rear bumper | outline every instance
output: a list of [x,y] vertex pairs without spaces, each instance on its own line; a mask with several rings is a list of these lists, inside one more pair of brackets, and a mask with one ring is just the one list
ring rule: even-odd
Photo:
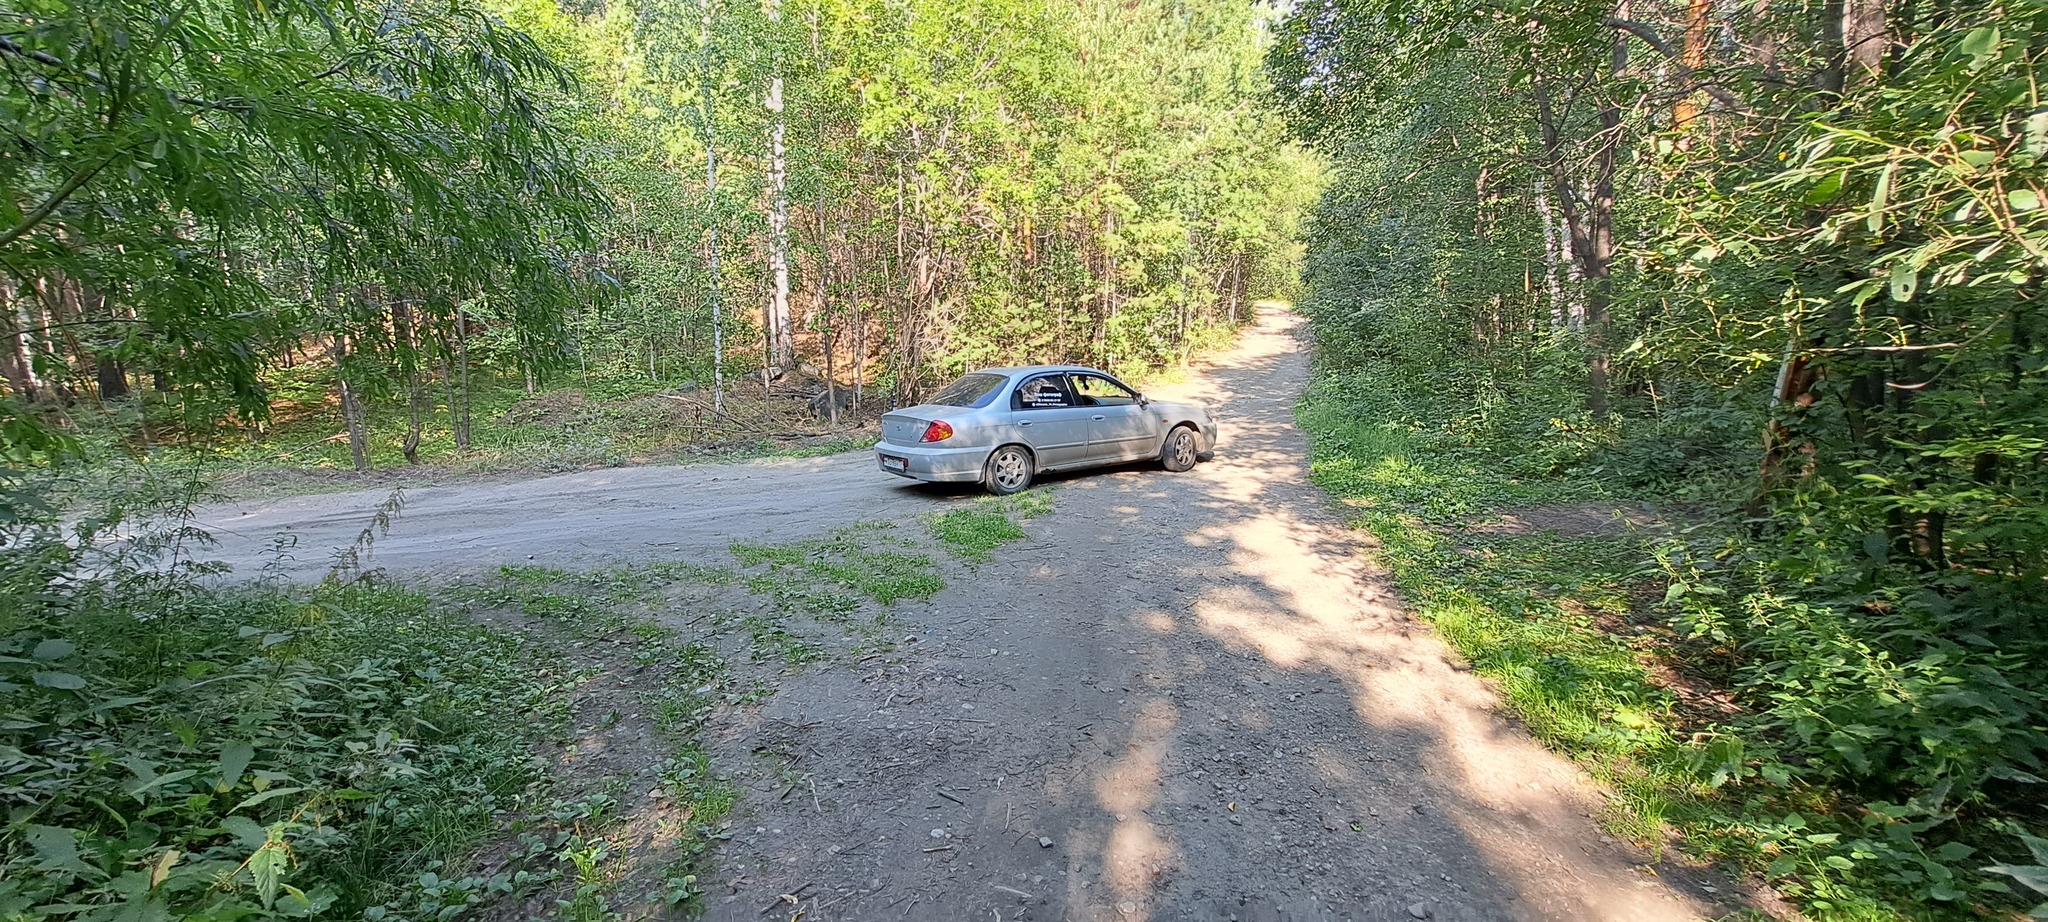
[[[888,473],[926,482],[964,482],[980,480],[990,449],[981,447],[967,448],[939,448],[901,445],[884,442],[875,445],[876,460],[879,468]],[[904,463],[900,467],[892,465],[892,459],[900,459]]]

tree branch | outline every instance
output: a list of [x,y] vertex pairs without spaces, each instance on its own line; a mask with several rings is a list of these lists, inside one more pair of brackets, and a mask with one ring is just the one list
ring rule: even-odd
[[[111,83],[101,74],[91,68],[70,65],[62,59],[42,51],[27,49],[5,36],[0,36],[0,54],[10,55],[81,76],[102,88],[111,88]],[[345,56],[328,68],[292,83],[289,89],[298,90],[347,71],[350,67],[373,54],[378,49],[373,46],[362,48]],[[218,100],[210,100],[188,96],[174,91],[167,94],[173,99],[190,106],[211,111],[245,112],[255,107],[248,97],[230,97]]]
[[1614,17],[1609,17],[1604,21],[1608,26],[1628,32],[1644,41],[1666,58],[1677,60],[1680,56],[1679,52],[1650,25],[1642,22]]
[[21,222],[0,237],[0,247],[5,247],[33,230],[45,220],[70,196],[112,162],[112,158],[104,158],[97,164],[77,170],[35,210],[25,215]]
[[1695,79],[1696,70],[1682,62],[1680,51],[1675,48],[1651,25],[1618,17],[1608,17],[1604,22],[1609,26],[1636,36],[1662,55],[1677,72],[1680,78],[1703,91],[1725,106],[1737,112],[1747,111],[1747,107],[1740,98],[1720,87]]

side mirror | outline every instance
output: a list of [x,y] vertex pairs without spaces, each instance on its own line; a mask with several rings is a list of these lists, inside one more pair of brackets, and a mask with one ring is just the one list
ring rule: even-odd
[[1137,401],[1141,407],[1149,406],[1150,400],[1147,396],[1140,394]]

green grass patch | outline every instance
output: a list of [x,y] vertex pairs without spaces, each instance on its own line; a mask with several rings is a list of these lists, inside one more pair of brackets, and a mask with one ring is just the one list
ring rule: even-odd
[[771,447],[764,450],[759,456],[782,459],[802,459],[826,456],[870,448],[878,441],[874,437],[864,434],[822,442],[817,444],[782,448]]
[[1006,497],[986,497],[975,500],[970,506],[930,516],[927,520],[930,533],[955,557],[972,562],[988,562],[994,559],[994,551],[1003,545],[1026,537],[1018,522],[1051,512],[1052,498],[1049,490],[1042,488],[1038,490]]
[[772,576],[808,578],[809,582],[785,581],[759,583],[762,588],[781,599],[799,599],[822,583],[866,596],[885,606],[906,599],[925,599],[937,594],[945,586],[930,555],[916,552],[915,543],[892,534],[893,523],[869,522],[835,530],[826,537],[775,545],[736,543],[730,549],[745,569],[766,566]]

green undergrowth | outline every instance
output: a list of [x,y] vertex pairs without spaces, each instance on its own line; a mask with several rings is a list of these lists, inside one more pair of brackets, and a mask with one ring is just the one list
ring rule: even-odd
[[1051,491],[1042,487],[1036,490],[1005,497],[980,497],[966,507],[933,515],[927,518],[929,532],[949,553],[962,560],[977,563],[993,561],[996,548],[1026,537],[1020,523],[1050,513],[1053,501]]
[[893,522],[865,522],[833,531],[825,537],[774,545],[735,543],[730,549],[744,569],[767,568],[747,578],[748,589],[773,598],[778,606],[804,606],[851,615],[849,600],[857,605],[857,596],[867,596],[885,607],[903,599],[927,599],[939,592],[944,585],[933,560],[911,539],[895,534]]
[[[2047,824],[2027,765],[2033,692],[2003,677],[2025,671],[1916,634],[1905,609],[1931,600],[1899,600],[1896,607],[1844,612],[1808,586],[1786,582],[1773,554],[1709,511],[1651,528],[1585,527],[1585,512],[1689,493],[1692,500],[1731,487],[1697,470],[1661,484],[1648,475],[1674,449],[1647,435],[1565,421],[1475,419],[1493,408],[1439,406],[1388,385],[1325,377],[1302,399],[1296,417],[1312,441],[1312,476],[1380,540],[1379,555],[1411,609],[1430,621],[1546,745],[1569,754],[1617,795],[1603,820],[1616,831],[1654,849],[1674,836],[1684,852],[1766,879],[1814,918],[1852,920],[2012,918],[2030,906],[2010,884],[2048,883],[2048,844],[2023,833]],[[1577,530],[1543,528],[1546,508],[1577,512]],[[1509,513],[1533,526],[1468,530]]]
[[[701,734],[724,709],[763,701],[781,670],[842,650],[851,656],[887,646],[878,633],[890,602],[928,596],[940,587],[931,559],[876,525],[851,528],[819,540],[740,553],[762,572],[666,563],[583,571],[511,566],[479,578],[434,585],[374,584],[343,562],[318,586],[216,583],[190,561],[198,539],[173,516],[170,529],[133,531],[133,517],[116,511],[60,527],[49,507],[13,490],[0,511],[0,772],[0,920],[360,918],[374,922],[449,920],[491,913],[591,922],[699,909],[701,880],[741,790],[713,760]],[[584,748],[629,720],[650,724],[659,803],[621,774],[583,770]],[[648,852],[629,837],[652,808],[665,845]],[[884,608],[872,621],[855,617],[869,599]],[[403,513],[395,496],[378,520]],[[99,537],[120,527],[128,541]]]
[[[402,917],[441,881],[435,870],[485,841],[503,818],[544,809],[530,794],[545,772],[529,745],[567,722],[566,692],[579,677],[513,637],[437,609],[424,594],[403,589],[332,584],[306,591],[256,587],[222,590],[135,572],[70,582],[62,593],[21,592],[50,578],[52,563],[76,563],[72,553],[30,540],[0,554],[0,573],[9,583],[0,615],[0,795],[9,812],[0,836],[0,914],[9,919]],[[545,847],[532,860],[478,885],[505,893],[543,888],[560,872]]]
[[[414,465],[402,453],[410,423],[404,407],[379,404],[368,413],[368,460],[380,483],[398,476],[437,478],[477,476],[508,472],[563,472],[643,464],[729,463],[761,459],[805,459],[871,447],[875,435],[849,417],[837,431],[769,440],[742,420],[759,420],[758,396],[748,406],[731,406],[728,419],[658,395],[654,384],[636,393],[613,395],[557,387],[529,396],[517,381],[480,381],[473,401],[470,449],[458,451],[445,404],[432,399]],[[183,429],[184,411],[170,398],[144,394],[139,402],[66,417],[64,429],[86,464],[52,480],[51,488],[68,501],[91,505],[107,497],[109,482],[175,475],[206,480],[226,493],[303,493],[362,488],[363,477],[355,473],[348,443],[329,399],[332,374],[303,387],[303,380],[278,390],[271,418],[260,428]],[[791,421],[791,407],[778,407],[778,428],[828,428],[807,416]],[[287,368],[290,376],[312,372]]]

